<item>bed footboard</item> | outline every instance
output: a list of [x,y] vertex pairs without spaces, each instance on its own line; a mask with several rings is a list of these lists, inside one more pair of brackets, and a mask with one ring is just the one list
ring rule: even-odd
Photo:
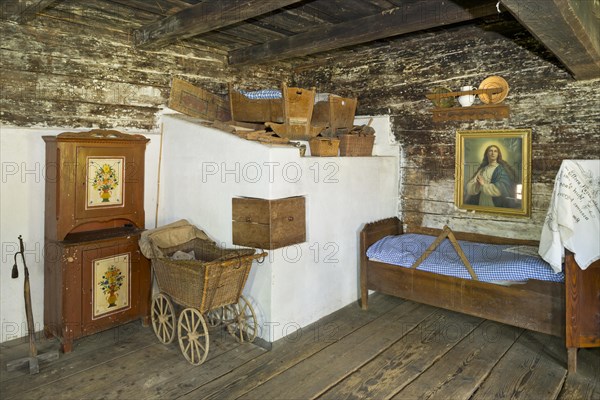
[[368,260],[366,256],[367,249],[373,244],[383,237],[391,235],[398,235],[403,233],[402,222],[396,217],[386,219],[366,224],[360,234],[360,253],[361,257],[360,262],[361,299],[361,305],[362,309],[366,310],[368,306],[368,270],[367,266]]
[[566,250],[565,261],[566,320],[566,344],[568,351],[568,364],[569,372],[576,372],[577,366],[577,354],[578,348],[600,347],[600,260],[596,261],[583,270],[579,267],[572,252]]

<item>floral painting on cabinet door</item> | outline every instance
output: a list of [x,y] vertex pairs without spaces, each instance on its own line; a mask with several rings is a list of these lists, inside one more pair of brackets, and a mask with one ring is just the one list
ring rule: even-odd
[[93,320],[106,314],[130,308],[130,253],[124,253],[114,256],[93,260]]
[[123,206],[123,190],[124,184],[123,180],[124,174],[124,158],[109,158],[89,157],[87,160],[87,195],[86,208]]

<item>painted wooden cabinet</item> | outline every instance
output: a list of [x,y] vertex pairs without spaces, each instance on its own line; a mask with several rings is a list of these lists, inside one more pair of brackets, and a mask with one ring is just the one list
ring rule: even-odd
[[138,246],[139,235],[144,228],[143,194],[144,190],[144,156],[147,139],[140,135],[128,135],[115,131],[94,130],[84,133],[67,133],[43,138],[46,143],[46,186],[44,280],[44,330],[47,336],[59,337],[63,352],[71,351],[75,339],[140,318],[148,324],[149,303],[151,294],[150,262],[141,255]]

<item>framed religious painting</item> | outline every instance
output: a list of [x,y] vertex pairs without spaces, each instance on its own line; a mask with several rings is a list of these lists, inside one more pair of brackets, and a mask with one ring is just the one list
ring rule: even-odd
[[531,212],[531,129],[511,130],[458,131],[456,136],[455,203],[459,209],[516,216],[529,216]]

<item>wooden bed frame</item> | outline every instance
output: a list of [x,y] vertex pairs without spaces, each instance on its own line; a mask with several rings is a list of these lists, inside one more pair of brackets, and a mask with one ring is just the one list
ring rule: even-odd
[[[568,354],[568,372],[576,372],[578,347],[600,347],[600,259],[585,270],[581,270],[570,253],[565,256],[565,284],[555,282],[531,280],[524,284],[506,286],[442,275],[369,260],[366,255],[367,249],[378,240],[389,235],[403,234],[403,223],[397,218],[390,218],[365,225],[360,235],[361,256],[360,265],[362,308],[367,310],[369,289],[410,300],[475,316],[559,337],[565,337]],[[472,233],[454,232],[456,239],[496,244],[539,245],[536,241],[503,238]],[[443,230],[427,228],[414,228],[410,232],[438,236]]]

